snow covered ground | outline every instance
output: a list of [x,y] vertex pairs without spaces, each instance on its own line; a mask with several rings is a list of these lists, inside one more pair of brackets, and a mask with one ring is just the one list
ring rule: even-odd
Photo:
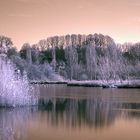
[[30,81],[31,84],[67,84],[67,86],[77,86],[92,87],[96,87],[111,88],[140,88],[140,80],[122,80],[124,81],[120,80],[111,80],[107,81],[103,80],[94,80],[80,81],[70,80],[72,81],[68,80],[64,80],[60,81]]
[[68,82],[68,86],[83,86],[92,87],[96,87],[111,88],[124,88],[122,87],[127,88],[140,88],[140,80],[123,80],[125,81],[119,80],[107,80],[109,81],[101,80],[94,80],[92,81],[72,81]]

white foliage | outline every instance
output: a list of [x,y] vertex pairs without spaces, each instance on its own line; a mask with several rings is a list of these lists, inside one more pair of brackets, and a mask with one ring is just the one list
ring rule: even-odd
[[15,68],[12,62],[5,57],[1,56],[0,57],[0,78],[1,76],[0,83],[0,104],[3,106],[20,106],[29,105],[33,105],[37,103],[37,96],[34,95],[34,90],[31,86],[30,88],[25,72],[23,78],[20,74],[20,71],[15,69]]

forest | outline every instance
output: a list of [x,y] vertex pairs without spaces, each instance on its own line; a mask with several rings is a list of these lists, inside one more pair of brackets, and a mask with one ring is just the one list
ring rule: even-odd
[[86,80],[123,80],[140,79],[140,43],[133,43],[117,44],[110,36],[99,34],[91,34],[87,35],[75,34],[71,34],[73,35],[57,36],[49,37],[45,39],[41,40],[36,44],[31,45],[28,43],[24,43],[20,50],[18,52],[11,38],[1,35],[0,38],[0,53],[6,55],[14,64],[16,68],[20,70],[22,75],[25,71],[30,80],[47,80],[51,81],[72,80],[77,80],[81,81]]

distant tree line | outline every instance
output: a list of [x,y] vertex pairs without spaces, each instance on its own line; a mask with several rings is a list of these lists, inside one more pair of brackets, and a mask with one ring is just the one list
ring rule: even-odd
[[30,79],[47,79],[53,72],[53,76],[54,80],[56,75],[57,79],[60,76],[66,79],[85,80],[115,80],[136,79],[140,79],[140,43],[133,44],[129,43],[121,44],[116,44],[111,37],[100,34],[78,35],[73,34],[71,35],[50,37],[44,40],[40,40],[37,44],[31,45],[27,43],[23,44],[19,53],[14,46],[13,48],[13,44],[10,38],[4,36],[0,36],[0,47],[1,52],[5,52],[8,56],[17,66],[21,71],[26,70]]

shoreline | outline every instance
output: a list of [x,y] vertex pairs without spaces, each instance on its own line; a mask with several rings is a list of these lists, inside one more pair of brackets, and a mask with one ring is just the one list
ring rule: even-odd
[[33,84],[39,84],[43,85],[48,84],[64,84],[71,87],[94,87],[109,88],[140,88],[140,80],[132,80],[126,81],[128,80],[120,81],[111,81],[113,80],[107,81],[100,80],[84,81],[76,81],[72,80],[74,81],[31,81],[28,83]]

